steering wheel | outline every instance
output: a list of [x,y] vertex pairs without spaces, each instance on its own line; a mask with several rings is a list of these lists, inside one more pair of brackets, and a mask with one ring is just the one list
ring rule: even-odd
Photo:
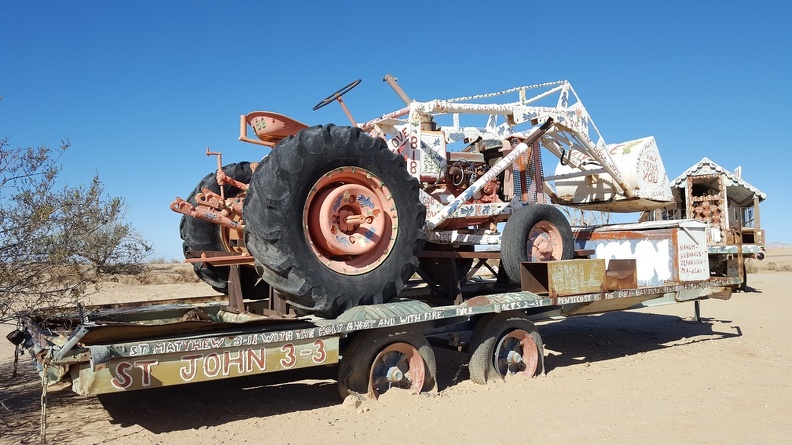
[[325,106],[339,98],[345,94],[358,85],[361,81],[361,79],[358,79],[345,86],[332,94],[317,104],[313,109],[315,111]]

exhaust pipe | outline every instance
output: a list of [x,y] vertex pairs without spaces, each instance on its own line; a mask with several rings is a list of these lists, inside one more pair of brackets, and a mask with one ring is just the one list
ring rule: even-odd
[[412,101],[411,99],[403,90],[398,84],[396,78],[390,74],[386,74],[383,81],[387,82],[396,93],[406,105],[410,105]]

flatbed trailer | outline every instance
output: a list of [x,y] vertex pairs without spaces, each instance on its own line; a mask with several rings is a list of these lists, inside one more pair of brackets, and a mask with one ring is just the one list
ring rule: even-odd
[[[367,395],[374,398],[391,388],[404,388],[416,393],[436,389],[436,364],[432,345],[468,350],[470,379],[478,384],[516,373],[531,377],[543,372],[543,343],[534,322],[538,320],[694,301],[697,317],[699,300],[709,298],[728,299],[743,281],[742,275],[648,285],[638,285],[636,260],[577,259],[542,263],[523,263],[523,278],[521,288],[506,288],[494,277],[475,276],[460,288],[454,304],[432,304],[432,288],[425,283],[412,283],[397,300],[389,303],[354,307],[333,320],[272,310],[277,299],[240,301],[222,295],[182,299],[78,307],[71,313],[44,310],[24,315],[21,345],[32,353],[47,385],[63,381],[71,382],[73,391],[84,396],[153,388],[333,364],[338,363],[338,382],[340,395]],[[481,252],[477,266],[483,266],[493,253]],[[594,256],[592,251],[578,251],[581,255]]]

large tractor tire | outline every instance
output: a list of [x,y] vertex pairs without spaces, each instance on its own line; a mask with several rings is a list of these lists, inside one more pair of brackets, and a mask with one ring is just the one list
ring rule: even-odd
[[419,201],[419,183],[407,173],[403,157],[391,152],[383,140],[370,137],[357,128],[329,126],[308,128],[282,141],[263,159],[253,175],[244,207],[246,245],[256,260],[256,269],[261,277],[301,311],[324,317],[333,317],[354,306],[387,302],[395,297],[416,269],[418,262],[417,256],[424,244],[425,207]]
[[574,255],[574,244],[570,225],[564,214],[553,206],[544,204],[534,204],[517,209],[507,221],[503,231],[501,242],[501,254],[502,264],[510,281],[516,284],[520,284],[520,263],[525,262],[534,262],[572,259]]
[[[239,252],[244,249],[237,236],[221,226],[199,219],[183,215],[180,225],[180,234],[183,241],[183,248],[184,254],[187,259],[200,257],[202,251],[211,251]],[[208,263],[193,263],[196,275],[218,292],[228,294],[228,282],[230,267],[226,266],[215,266]],[[240,283],[243,295],[247,298],[264,298],[268,296],[268,288],[265,283],[258,283],[259,278],[254,268],[250,267],[239,267]],[[244,183],[249,183],[252,173],[249,161],[225,165],[223,169],[226,175]],[[219,194],[221,189],[216,180],[216,172],[212,172],[204,177],[186,200],[192,205],[196,205],[196,196],[204,187]],[[230,185],[225,185],[223,190],[227,198],[239,195],[242,191]]]

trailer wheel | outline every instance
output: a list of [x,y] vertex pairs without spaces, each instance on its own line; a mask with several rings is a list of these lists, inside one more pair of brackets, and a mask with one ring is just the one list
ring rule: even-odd
[[469,371],[471,380],[476,383],[483,384],[489,380],[502,379],[509,375],[522,375],[530,377],[540,374],[543,370],[543,359],[544,353],[542,340],[534,324],[528,320],[523,313],[501,313],[486,315],[477,323],[472,335],[469,347]]
[[413,394],[432,391],[436,388],[436,364],[434,352],[425,337],[416,333],[397,330],[375,330],[360,333],[352,341],[344,353],[339,366],[338,383],[339,392],[342,398],[352,394],[364,394],[370,397],[377,398],[391,388],[409,389]]
[[[240,234],[222,226],[184,215],[180,223],[180,235],[183,241],[183,249],[184,255],[187,259],[200,257],[200,253],[206,251],[215,251],[238,252],[245,251]],[[230,268],[226,266],[216,266],[206,263],[193,263],[194,270],[197,276],[218,292],[228,294],[228,281]],[[264,283],[258,283],[259,278],[254,268],[244,266],[239,269],[241,287],[243,295],[248,298],[264,298],[268,296],[269,287]],[[250,181],[252,171],[249,162],[241,162],[227,165],[223,167],[224,174],[246,184]],[[215,171],[204,177],[186,200],[192,205],[196,205],[196,195],[206,188],[215,193],[220,193],[220,187],[217,182]],[[223,191],[226,197],[236,197],[244,192],[232,186],[226,184]]]
[[525,262],[534,262],[572,259],[574,255],[574,248],[571,228],[569,222],[562,212],[550,205],[542,204],[535,204],[520,208],[513,213],[505,224],[501,241],[501,255],[503,266],[509,279],[514,283],[520,283],[520,263]]
[[296,307],[323,317],[333,317],[354,306],[387,302],[394,298],[414,272],[418,263],[417,255],[424,245],[425,207],[420,203],[418,182],[407,173],[403,157],[390,151],[384,140],[368,137],[359,128],[329,126],[308,128],[280,142],[269,156],[263,159],[253,175],[244,208],[246,245],[256,260],[256,268],[262,278],[279,291]]

